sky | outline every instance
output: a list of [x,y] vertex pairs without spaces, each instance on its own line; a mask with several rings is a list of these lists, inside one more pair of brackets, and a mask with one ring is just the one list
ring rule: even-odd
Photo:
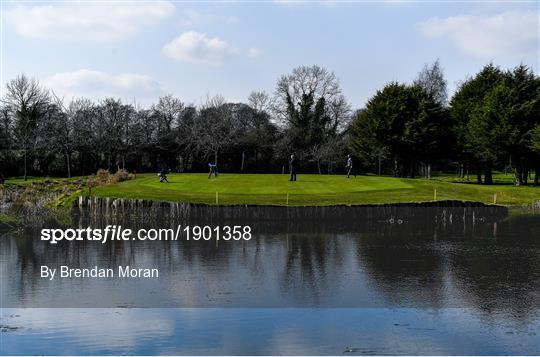
[[440,59],[451,94],[458,84],[491,62],[505,69],[524,63],[539,72],[539,3],[535,1],[374,1],[352,2],[266,1],[262,2],[128,1],[102,2],[96,1],[54,2],[2,1],[1,83],[3,92],[7,82],[22,73],[35,78],[67,101],[82,96],[97,100],[112,96],[146,107],[163,95],[172,94],[187,103],[200,104],[209,96],[220,94],[232,102],[246,101],[252,91],[274,92],[278,78],[301,65],[320,65],[335,73],[345,96],[354,108],[361,108],[372,95],[390,81],[411,83],[425,64]]

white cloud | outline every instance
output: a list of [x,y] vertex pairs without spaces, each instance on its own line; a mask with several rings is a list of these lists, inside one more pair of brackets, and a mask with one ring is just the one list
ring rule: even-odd
[[195,27],[209,24],[216,23],[233,24],[238,22],[237,18],[233,16],[224,16],[207,14],[203,14],[195,10],[191,9],[185,9],[180,16],[179,25],[182,27],[192,28]]
[[446,39],[461,51],[466,54],[482,58],[491,58],[495,56],[524,57],[532,54],[538,56],[539,24],[539,13],[535,11],[510,11],[491,16],[475,16],[465,15],[442,18],[435,17],[417,24],[419,31],[426,37],[437,39]]
[[217,37],[209,37],[208,35],[194,31],[189,31],[182,34],[165,45],[162,50],[164,54],[174,59],[193,63],[217,66],[221,65],[226,58],[239,53],[239,51],[223,40]]
[[252,58],[256,58],[262,55],[263,54],[263,50],[259,48],[255,47],[250,47],[248,51],[248,56]]
[[20,6],[5,12],[5,19],[8,26],[21,36],[29,38],[42,39],[47,38],[67,40],[115,41],[136,34],[144,27],[156,24],[172,15],[175,11],[174,5],[166,1],[157,1],[149,3],[126,4],[114,3],[66,3],[51,5],[29,6]]
[[46,78],[43,82],[46,87],[53,90],[56,94],[69,100],[75,97],[89,97],[93,99],[102,99],[105,97],[118,97],[129,100],[136,96],[137,100],[159,95],[160,89],[159,83],[150,76],[140,74],[128,73],[115,75],[100,71],[83,69],[71,72],[58,73]]

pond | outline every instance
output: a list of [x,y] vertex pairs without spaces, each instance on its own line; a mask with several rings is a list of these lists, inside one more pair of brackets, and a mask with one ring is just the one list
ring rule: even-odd
[[[61,242],[55,245],[39,240],[39,227],[6,233],[0,240],[0,286],[1,312],[0,353],[5,354],[194,354],[217,355],[301,354],[494,355],[539,355],[540,348],[540,215],[530,214],[508,215],[506,211],[485,207],[337,207],[319,208],[193,207],[188,213],[165,207],[136,206],[108,211],[87,207],[73,214],[70,227],[104,227],[111,224],[138,229],[142,227],[174,227],[178,225],[251,225],[253,234],[249,241],[189,241]],[[55,267],[66,265],[73,268],[129,266],[159,268],[159,278],[95,278],[47,279],[39,276],[43,265]],[[43,226],[56,226],[52,221]]]

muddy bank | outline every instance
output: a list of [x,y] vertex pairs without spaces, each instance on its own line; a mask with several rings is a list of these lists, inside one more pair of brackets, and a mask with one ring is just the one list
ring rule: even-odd
[[76,196],[84,187],[84,182],[81,180],[46,180],[38,182],[30,182],[23,184],[6,184],[0,185],[0,228],[11,228],[14,226],[23,226],[39,225],[48,220],[64,219],[69,215],[73,200]]

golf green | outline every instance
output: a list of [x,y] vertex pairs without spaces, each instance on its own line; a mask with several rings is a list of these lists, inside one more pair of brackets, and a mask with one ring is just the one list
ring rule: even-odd
[[439,200],[458,200],[511,205],[530,204],[540,199],[540,187],[528,186],[517,187],[512,184],[512,176],[500,174],[496,176],[494,185],[480,185],[458,181],[454,176],[439,176],[432,179],[406,179],[390,177],[362,176],[347,178],[342,175],[318,175],[314,174],[298,175],[298,181],[290,183],[288,175],[276,174],[225,174],[209,179],[207,174],[168,174],[169,183],[160,183],[156,174],[138,174],[136,179],[93,189],[91,194],[97,196],[131,198],[155,200],[215,204],[298,205],[345,205],[420,202]]

